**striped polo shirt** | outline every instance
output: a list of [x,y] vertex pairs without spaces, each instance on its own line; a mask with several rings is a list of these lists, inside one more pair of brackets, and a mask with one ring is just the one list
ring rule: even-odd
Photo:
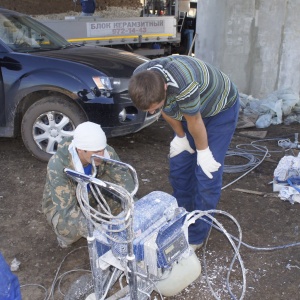
[[190,115],[194,115],[200,111],[202,118],[213,116],[233,106],[237,99],[238,92],[236,87],[230,80],[228,76],[213,66],[198,59],[193,57],[181,55],[175,55],[166,57],[154,59],[139,66],[134,73],[146,70],[151,70],[159,72],[163,75],[167,84],[167,98],[163,110],[170,117],[178,120],[182,120],[183,114]]

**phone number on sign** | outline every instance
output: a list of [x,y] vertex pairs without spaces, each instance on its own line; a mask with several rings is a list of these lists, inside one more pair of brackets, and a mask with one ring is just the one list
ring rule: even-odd
[[118,35],[125,34],[135,34],[146,33],[147,31],[148,30],[144,27],[145,28],[137,28],[121,29],[112,29],[112,33],[115,34],[120,34]]

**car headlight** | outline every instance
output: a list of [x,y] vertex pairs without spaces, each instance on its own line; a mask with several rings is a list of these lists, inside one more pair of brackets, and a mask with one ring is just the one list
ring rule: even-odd
[[96,76],[92,78],[94,79],[93,80],[99,90],[103,90],[118,93],[120,93],[127,90],[128,89],[129,79],[130,78],[124,78],[104,77]]
[[129,78],[110,78],[114,93],[115,92],[120,93],[124,91],[127,91],[128,89],[129,82]]
[[107,77],[99,76],[95,76],[94,75],[93,80],[99,90],[103,90],[110,91],[112,90],[112,87],[110,79]]

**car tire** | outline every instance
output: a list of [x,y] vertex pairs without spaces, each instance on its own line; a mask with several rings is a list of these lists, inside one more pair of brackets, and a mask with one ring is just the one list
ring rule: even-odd
[[52,155],[56,152],[58,143],[65,137],[73,135],[72,134],[77,125],[87,120],[85,113],[74,103],[67,99],[62,97],[48,96],[39,100],[29,107],[22,118],[21,131],[23,142],[27,149],[38,159],[42,161],[48,161]]

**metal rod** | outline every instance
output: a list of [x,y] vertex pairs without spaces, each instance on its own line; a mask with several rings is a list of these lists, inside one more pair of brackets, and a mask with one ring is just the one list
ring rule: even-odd
[[197,32],[194,36],[192,43],[189,49],[188,56],[191,56],[193,46],[194,46],[197,35]]

